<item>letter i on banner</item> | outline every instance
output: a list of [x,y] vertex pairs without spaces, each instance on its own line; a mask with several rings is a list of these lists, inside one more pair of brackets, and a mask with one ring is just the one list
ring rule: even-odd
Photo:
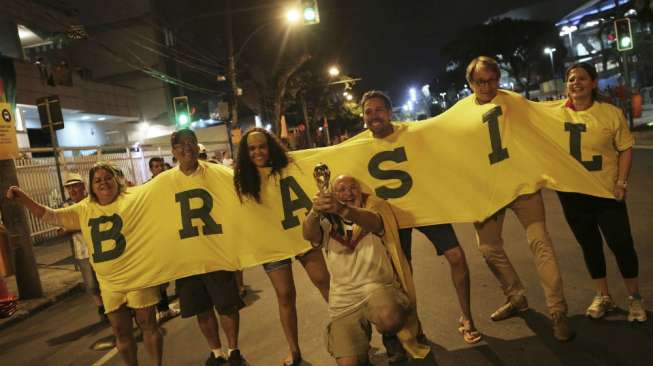
[[8,103],[0,102],[0,111],[1,115],[0,122],[0,159],[9,159],[18,157],[18,150],[15,125],[11,105]]

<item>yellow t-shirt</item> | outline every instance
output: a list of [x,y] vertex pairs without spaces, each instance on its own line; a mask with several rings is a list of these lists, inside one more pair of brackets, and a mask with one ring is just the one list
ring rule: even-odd
[[[631,148],[634,144],[634,138],[630,131],[622,110],[608,103],[596,102],[588,110],[578,111],[565,107],[567,113],[571,118],[567,120],[575,124],[584,124],[585,131],[581,132],[581,138],[580,143],[582,160],[593,166],[589,170],[600,181],[601,185],[612,192],[618,176],[618,153]],[[596,163],[599,158],[600,164]]]

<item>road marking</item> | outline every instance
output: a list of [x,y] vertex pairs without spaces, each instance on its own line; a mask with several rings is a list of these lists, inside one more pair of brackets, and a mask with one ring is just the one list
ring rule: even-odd
[[101,366],[105,364],[113,357],[118,353],[118,351],[116,347],[114,347],[101,358],[90,366]]

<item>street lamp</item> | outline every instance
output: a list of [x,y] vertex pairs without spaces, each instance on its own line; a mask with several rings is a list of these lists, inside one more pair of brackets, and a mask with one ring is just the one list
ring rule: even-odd
[[417,94],[415,88],[410,88],[409,91],[409,93],[411,101],[415,102],[417,99]]
[[561,37],[567,35],[568,35],[569,41],[569,46],[573,56],[574,52],[574,48],[573,43],[572,33],[578,30],[578,27],[574,25],[568,26],[566,25],[561,28],[561,30],[559,34]]
[[328,70],[328,72],[331,77],[335,77],[339,75],[340,73],[340,71],[338,67],[336,66],[331,66]]
[[555,70],[553,57],[553,53],[556,52],[556,48],[553,48],[547,47],[544,49],[544,53],[549,55],[550,60],[551,64],[552,74],[552,78],[555,78]]
[[295,8],[290,8],[286,13],[286,18],[288,22],[292,24],[297,22],[299,21],[301,16],[299,10]]

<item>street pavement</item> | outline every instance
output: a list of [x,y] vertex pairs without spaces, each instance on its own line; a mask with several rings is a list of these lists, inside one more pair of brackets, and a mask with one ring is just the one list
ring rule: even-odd
[[[489,314],[505,301],[499,286],[476,248],[472,224],[456,224],[455,228],[467,256],[471,272],[473,313],[477,326],[484,336],[484,340],[476,345],[466,345],[457,331],[457,320],[460,314],[445,258],[435,256],[435,250],[420,232],[413,235],[413,261],[421,322],[432,345],[433,355],[427,360],[411,362],[407,365],[575,365],[653,365],[653,319],[644,324],[630,324],[625,319],[627,308],[626,293],[613,257],[607,248],[608,275],[612,295],[620,309],[601,320],[590,320],[583,315],[594,294],[594,288],[585,268],[580,250],[563,218],[560,205],[554,192],[544,191],[549,230],[555,245],[563,277],[571,322],[579,335],[570,343],[559,343],[553,339],[543,295],[523,231],[512,213],[507,216],[504,231],[506,250],[526,286],[531,310],[518,317],[499,322],[490,321]],[[17,323],[0,328],[0,365],[122,365],[121,361],[115,350],[94,351],[92,345],[111,335],[109,327],[101,324],[89,297],[78,291],[47,308]],[[252,366],[280,365],[288,350],[279,322],[275,294],[261,267],[245,270],[245,280],[250,289],[246,298],[247,307],[241,311],[240,348]],[[628,204],[632,227],[640,262],[641,293],[649,309],[653,309],[653,236],[650,227],[653,222],[653,198],[650,187],[653,176],[653,149],[636,149],[634,155],[634,165],[629,183]],[[326,305],[310,282],[300,264],[294,263],[301,346],[306,366],[335,365],[324,347],[324,330],[328,320]],[[194,320],[177,317],[164,323],[164,362],[168,365],[202,365],[208,355],[208,348]],[[376,333],[372,341],[372,359],[376,365],[386,365],[385,352]],[[142,342],[139,346],[139,358],[142,364],[148,364]]]

